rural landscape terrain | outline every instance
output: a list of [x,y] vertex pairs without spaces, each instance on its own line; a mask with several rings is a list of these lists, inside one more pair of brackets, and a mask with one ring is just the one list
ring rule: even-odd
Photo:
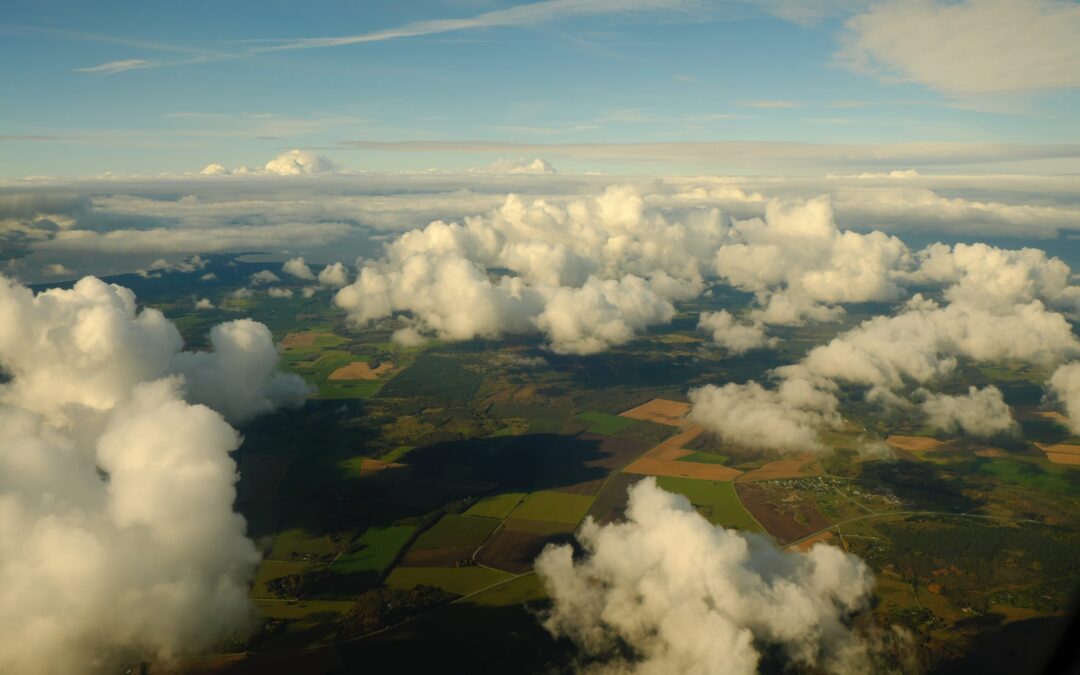
[[[767,536],[782,548],[803,551],[820,542],[858,554],[877,577],[871,613],[861,620],[903,629],[908,642],[880,659],[916,658],[919,670],[979,669],[982,649],[994,660],[1022,658],[1031,640],[1052,640],[1080,579],[1080,442],[1044,398],[1045,373],[1024,364],[962,365],[942,386],[946,391],[993,383],[1001,388],[1022,433],[989,440],[936,432],[900,414],[885,416],[854,397],[845,402],[844,427],[824,435],[830,451],[787,455],[725,442],[689,419],[686,390],[694,385],[757,378],[771,368],[799,360],[810,347],[881,310],[853,306],[841,324],[790,330],[779,350],[729,357],[708,345],[697,325],[697,314],[746,300],[719,290],[710,300],[685,304],[670,324],[600,356],[561,356],[542,349],[535,338],[400,346],[384,324],[360,330],[321,297],[237,294],[249,277],[272,266],[219,255],[206,268],[147,279],[132,274],[116,279],[177,323],[188,345],[205,346],[209,326],[242,314],[270,326],[285,369],[303,377],[315,389],[302,408],[283,410],[242,427],[237,505],[263,557],[249,595],[261,614],[261,628],[223,654],[184,662],[185,673],[344,672],[398,668],[455,672],[518,672],[569,664],[574,651],[542,630],[538,617],[548,601],[532,564],[545,546],[570,542],[584,519],[607,523],[623,519],[628,487],[651,476],[663,490],[683,495],[712,524]],[[195,310],[188,288],[209,271],[217,278],[198,286],[217,308]],[[886,448],[867,455],[866,439],[883,439]]]
[[0,675],[1052,675],[1080,670],[1080,0],[342,0],[193,2],[2,0],[0,39]]

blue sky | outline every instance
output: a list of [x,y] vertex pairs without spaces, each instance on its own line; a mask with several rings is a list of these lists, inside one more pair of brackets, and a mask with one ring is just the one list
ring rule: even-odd
[[[1017,18],[995,0],[956,2],[968,15],[945,15],[948,5],[775,0],[761,3],[664,0],[591,0],[518,3],[479,0],[410,2],[7,2],[0,31],[0,177],[197,171],[208,163],[259,165],[288,148],[309,148],[351,169],[369,171],[468,167],[514,150],[400,152],[347,149],[347,141],[491,141],[532,144],[678,143],[692,141],[790,141],[826,144],[937,142],[1051,144],[1077,143],[1076,49],[1067,44],[1078,6],[1072,2],[1012,2],[1031,11]],[[937,57],[950,66],[941,78],[918,61],[927,50],[908,39],[904,21],[949,35],[952,20],[959,25],[1008,24],[1029,19],[1066,27],[1058,45],[1044,34],[1039,44],[973,39]],[[1018,72],[981,74],[979,67],[1004,50]],[[570,158],[559,168],[619,170],[617,165]],[[1060,62],[1053,72],[1023,73],[1027,48],[1034,72],[1048,56]],[[315,39],[355,36],[349,45]]]

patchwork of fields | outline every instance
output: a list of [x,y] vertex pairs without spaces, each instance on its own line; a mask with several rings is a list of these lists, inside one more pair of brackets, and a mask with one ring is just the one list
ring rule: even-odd
[[[1080,581],[1075,533],[1080,526],[1080,444],[1061,424],[1061,416],[1028,400],[1012,407],[1026,439],[974,440],[878,419],[854,405],[851,418],[821,438],[830,451],[784,456],[727,443],[688,420],[687,386],[709,382],[745,381],[784,363],[759,353],[734,361],[701,349],[694,323],[678,324],[609,354],[580,358],[551,354],[526,338],[402,347],[386,325],[358,328],[298,298],[276,301],[272,328],[280,341],[283,367],[302,376],[315,390],[302,410],[264,417],[243,430],[237,503],[263,556],[249,594],[266,620],[263,630],[218,665],[246,663],[286,673],[299,649],[330,671],[357,664],[368,670],[437,667],[448,659],[488,672],[511,672],[531,644],[555,650],[533,613],[544,606],[547,593],[532,564],[544,547],[571,543],[585,517],[606,524],[624,519],[628,487],[650,477],[714,525],[762,535],[791,550],[834,545],[864,557],[879,580],[874,620],[902,625],[922,642],[953,650],[972,634],[973,617],[1049,617],[1069,603],[1067,589]],[[1029,559],[1009,552],[1010,541],[1033,551]],[[419,643],[432,652],[401,655]],[[876,439],[875,453],[865,452],[867,438]],[[670,349],[685,351],[672,366]],[[990,550],[979,536],[1002,549]]]

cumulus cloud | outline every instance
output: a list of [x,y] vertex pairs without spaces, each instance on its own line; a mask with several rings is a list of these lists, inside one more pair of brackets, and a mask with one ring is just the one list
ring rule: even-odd
[[967,394],[952,396],[945,394],[926,393],[920,408],[927,416],[928,425],[946,432],[961,431],[972,436],[987,437],[1016,432],[1016,424],[1000,390],[992,385],[981,389],[971,385]]
[[949,94],[964,95],[1049,89],[1080,86],[1080,46],[1075,38],[1080,32],[1080,8],[1074,2],[1057,0],[966,0],[962,2],[941,2],[937,0],[892,1],[876,4],[847,21],[847,47],[838,55],[852,67],[877,73],[886,79],[917,82]]
[[521,159],[500,159],[493,163],[487,170],[494,173],[522,174],[533,175],[547,175],[556,173],[555,168],[548,162],[540,158],[535,158],[531,160]]
[[784,452],[823,450],[819,437],[820,429],[839,426],[842,421],[838,411],[839,402],[827,382],[816,382],[800,378],[788,378],[782,380],[776,389],[767,389],[752,380],[744,384],[728,383],[722,386],[709,385],[689,391],[692,420],[731,443],[749,447]]
[[316,278],[310,267],[306,263],[302,256],[289,259],[284,264],[282,269],[284,273],[300,279],[314,281]]
[[711,337],[714,343],[727,351],[730,355],[739,355],[754,349],[776,345],[777,339],[766,336],[764,325],[760,322],[740,323],[728,310],[722,310],[715,312],[703,312],[699,318],[698,329],[707,332]]
[[298,375],[281,373],[276,370],[279,357],[270,330],[262,324],[246,318],[214,326],[209,334],[213,352],[183,352],[176,355],[172,363],[172,370],[185,378],[187,396],[189,400],[207,405],[223,414],[231,423],[243,423],[257,416],[285,406],[299,406],[311,393],[311,388]]
[[614,673],[757,673],[762,648],[776,648],[793,664],[839,673],[867,672],[871,666],[865,642],[848,627],[849,617],[868,608],[874,586],[873,574],[861,560],[836,548],[819,544],[806,553],[784,553],[766,538],[713,526],[683,497],[660,490],[651,477],[630,488],[626,522],[600,526],[589,518],[576,535],[585,553],[577,560],[570,546],[548,547],[534,565],[554,603],[543,624],[555,635],[568,637],[597,662],[595,671]]
[[1069,429],[1075,434],[1080,434],[1080,363],[1074,362],[1059,366],[1053,373],[1047,384],[1049,392],[1064,408],[1067,416]]
[[322,286],[337,288],[341,288],[349,284],[349,276],[347,268],[340,262],[335,262],[323,268],[318,275],[318,283]]
[[240,421],[300,396],[295,380],[273,373],[277,358],[268,329],[251,321],[232,322],[211,330],[212,354],[182,353],[179,331],[157,309],[138,310],[132,291],[88,276],[69,289],[52,289],[36,294],[0,275],[0,361],[10,378],[0,388],[0,671],[23,674],[115,671],[125,660],[168,660],[210,647],[251,627],[253,615],[247,591],[259,555],[245,535],[245,521],[232,510],[237,473],[230,455],[241,438],[220,414]]
[[[514,194],[490,214],[465,219],[464,224],[435,221],[422,229],[412,230],[386,246],[385,259],[363,265],[358,280],[338,293],[336,301],[361,323],[407,311],[418,320],[417,330],[435,333],[448,340],[536,331],[544,332],[555,352],[593,353],[627,341],[646,326],[669,321],[673,315],[672,301],[689,299],[701,292],[703,263],[692,250],[714,250],[724,231],[718,212],[694,214],[684,222],[671,222],[658,213],[647,212],[643,198],[634,188],[619,186],[606,189],[600,196],[563,205],[540,199],[530,203]],[[515,274],[491,279],[488,269],[506,268]]]
[[207,298],[200,298],[195,303],[195,310],[209,310],[214,309],[214,305],[212,301]]
[[327,173],[335,170],[336,166],[328,159],[307,151],[295,149],[281,154],[271,160],[264,166],[264,170],[268,173],[281,176]]
[[250,275],[250,281],[252,285],[257,285],[273,283],[281,281],[281,279],[276,274],[269,270],[261,270]]
[[840,230],[834,220],[831,199],[822,197],[800,202],[770,201],[765,210],[765,217],[733,222],[734,241],[718,248],[715,258],[716,270],[720,277],[737,288],[755,293],[762,308],[754,316],[765,323],[797,325],[808,319],[826,319],[834,317],[837,309],[827,306],[842,303],[897,300],[903,293],[895,276],[907,261],[909,251],[902,241],[879,232],[864,234]]

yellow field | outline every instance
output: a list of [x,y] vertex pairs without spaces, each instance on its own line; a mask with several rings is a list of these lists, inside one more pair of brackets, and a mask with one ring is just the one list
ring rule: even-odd
[[911,452],[920,452],[937,450],[946,444],[933,438],[921,436],[891,435],[886,440],[887,444],[896,448]]
[[681,426],[691,404],[663,399],[654,399],[646,403],[621,413],[621,416],[640,420],[644,420],[671,426]]
[[821,467],[816,462],[816,457],[808,452],[790,458],[772,461],[759,468],[745,473],[737,480],[745,482],[783,478],[794,478],[821,474]]
[[329,380],[376,380],[381,376],[393,368],[393,364],[388,362],[383,362],[373,370],[367,362],[357,361],[334,370],[328,377]]

